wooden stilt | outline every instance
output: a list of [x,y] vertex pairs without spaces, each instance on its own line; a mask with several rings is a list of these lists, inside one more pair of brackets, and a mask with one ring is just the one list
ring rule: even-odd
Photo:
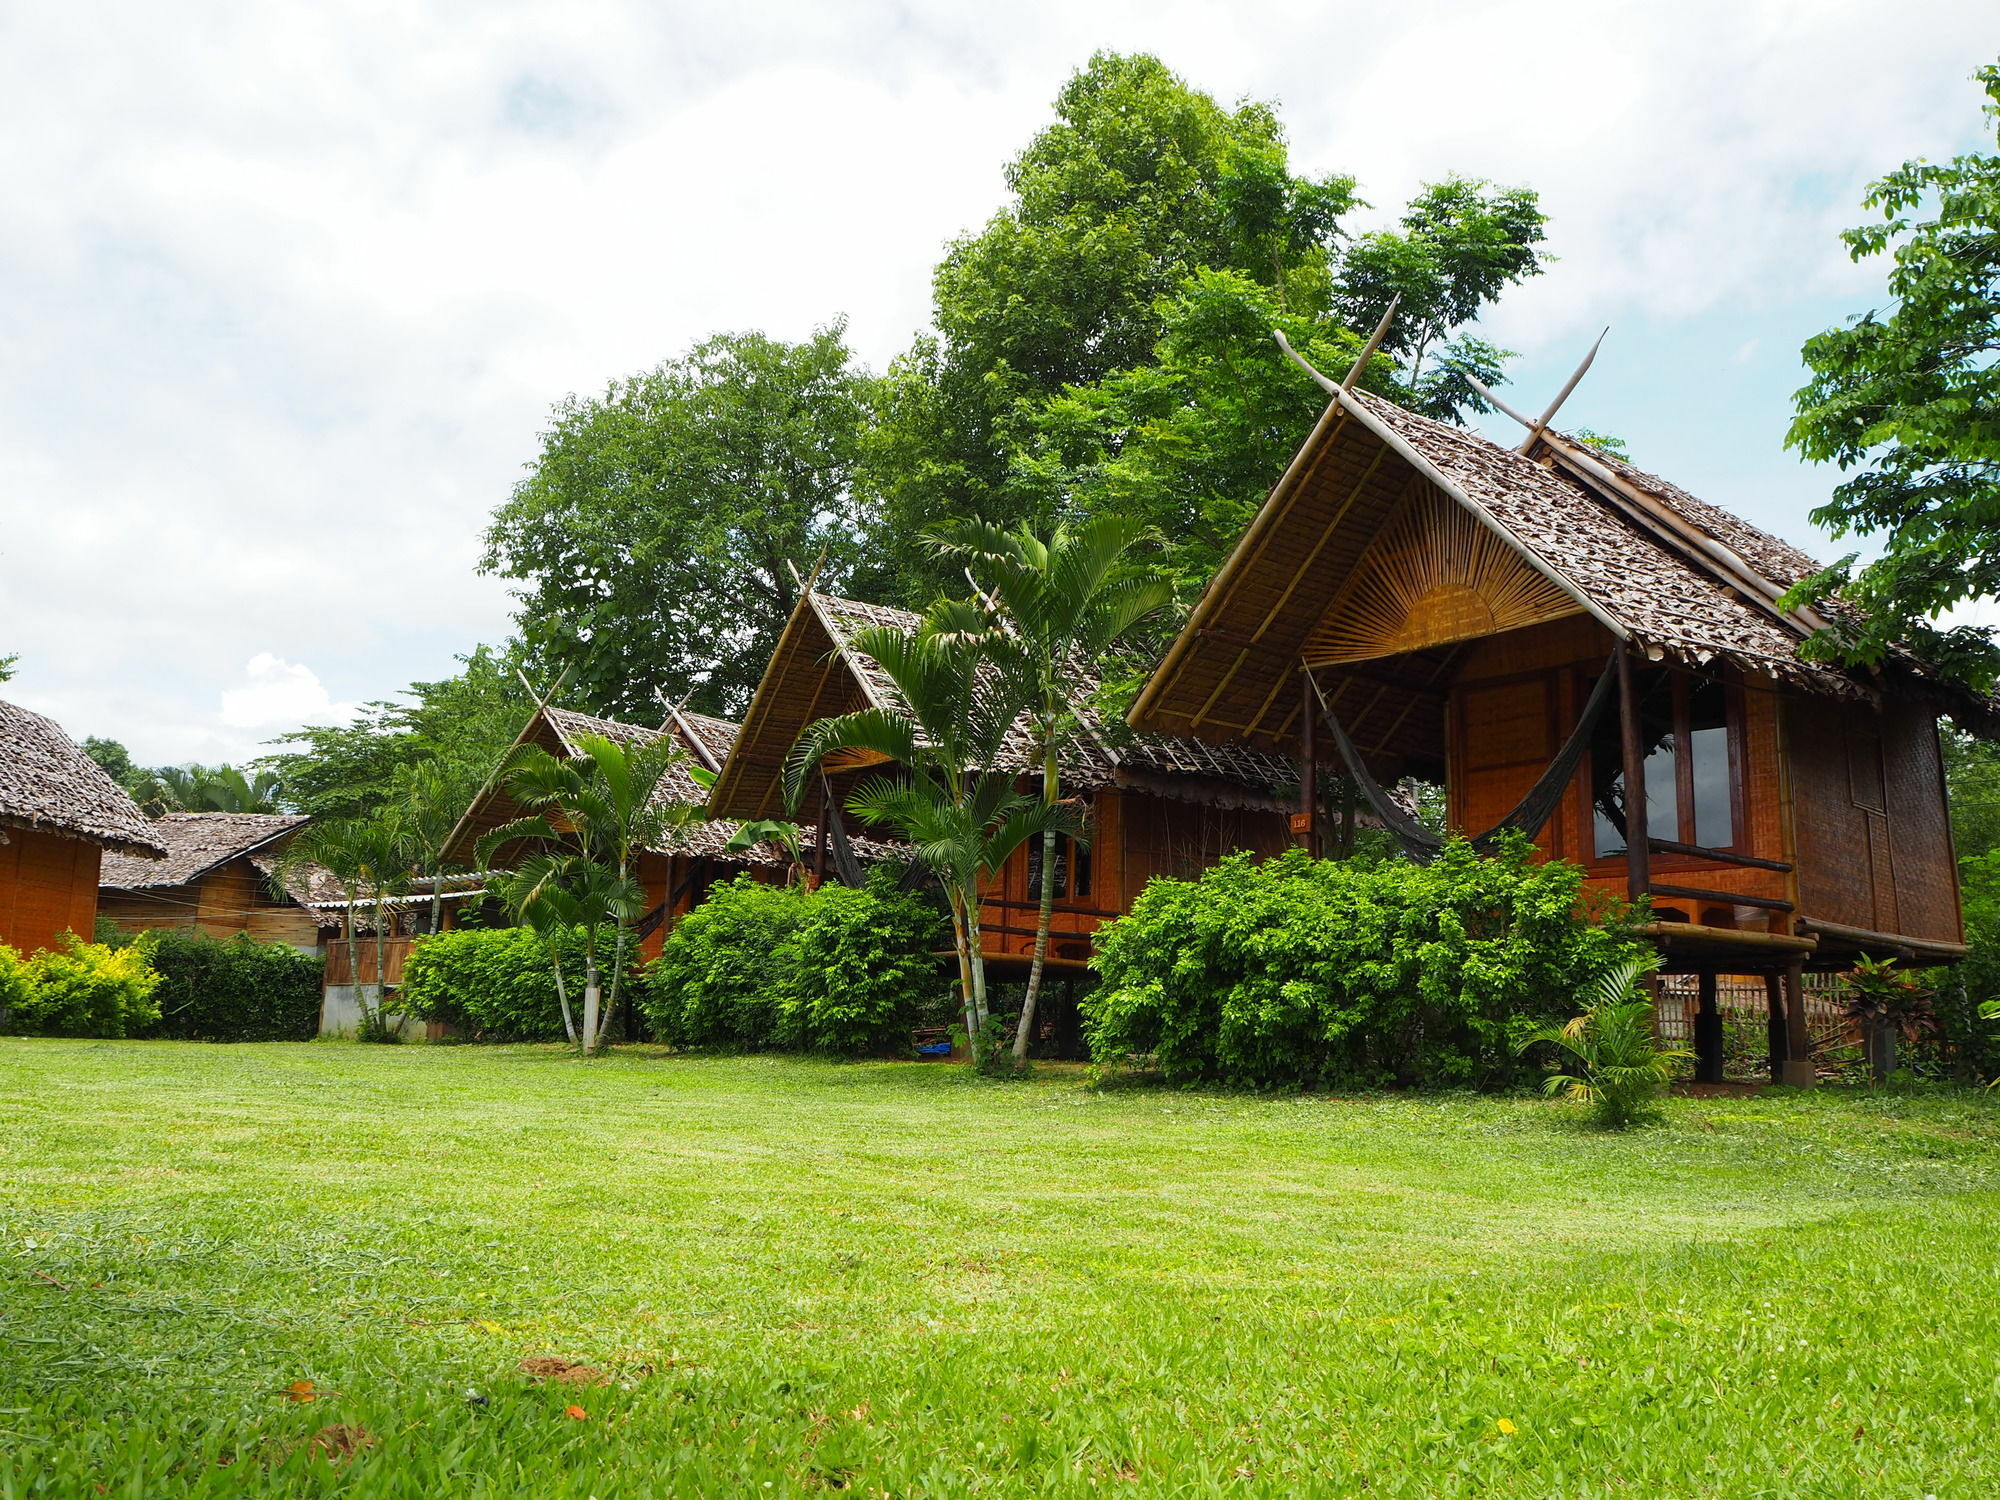
[[1317,813],[1318,793],[1317,721],[1320,710],[1311,679],[1303,669],[1300,674],[1302,698],[1299,765],[1300,783],[1298,814],[1293,820],[1294,830],[1308,854],[1317,859],[1321,853]]
[[1805,1009],[1803,979],[1804,961],[1795,961],[1787,967],[1784,976],[1786,1054],[1781,1081],[1788,1085],[1808,1087],[1815,1085],[1816,1077],[1810,1054],[1810,1042]]
[[1721,1083],[1724,1079],[1723,1025],[1717,998],[1717,976],[1713,971],[1703,970],[1698,977],[1698,1002],[1694,1025],[1694,1049],[1696,1053],[1695,1081],[1702,1083]]
[[832,792],[826,778],[822,777],[820,803],[813,871],[813,882],[815,889],[824,883],[827,868],[828,848],[831,839],[830,822],[832,811]]
[[1638,691],[1630,647],[1618,653],[1617,661],[1628,876],[1628,899],[1636,903],[1648,894],[1650,877],[1643,732]]
[[1774,1082],[1782,1081],[1784,1064],[1788,1053],[1786,1019],[1781,977],[1774,973],[1765,975],[1767,1002],[1767,1040],[1769,1077]]

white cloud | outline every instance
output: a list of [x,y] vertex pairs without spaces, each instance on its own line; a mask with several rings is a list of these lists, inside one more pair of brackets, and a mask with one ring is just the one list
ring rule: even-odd
[[[1217,95],[1277,98],[1302,165],[1354,172],[1386,212],[1418,182],[1458,169],[1540,188],[1561,262],[1492,317],[1491,337],[1565,364],[1604,321],[1638,367],[1692,318],[1752,319],[1807,299],[1861,298],[1875,278],[1848,265],[1836,238],[1866,180],[1904,157],[1962,148],[1980,125],[1971,69],[1992,54],[1990,0],[1920,0],[1888,12],[1853,0],[1697,0],[1668,8],[1570,0],[1436,0],[1424,5],[1035,1],[999,8],[879,0],[727,7],[631,0],[382,6],[359,0],[253,6],[77,0],[15,10],[0,59],[0,268],[9,334],[0,369],[0,650],[24,652],[20,696],[55,706],[75,732],[121,735],[146,760],[184,759],[252,735],[209,715],[253,651],[312,667],[329,709],[450,671],[452,656],[508,630],[506,588],[475,573],[482,522],[519,473],[552,400],[658,360],[712,329],[755,326],[789,337],[844,311],[856,346],[879,365],[923,322],[937,252],[1000,203],[1002,164],[1042,122],[1061,80],[1096,47],[1149,48]],[[1783,361],[1761,360],[1756,378],[1795,384]]]
[[244,671],[248,686],[225,689],[220,696],[220,724],[231,728],[285,731],[306,724],[342,723],[351,720],[358,711],[358,704],[336,704],[316,674],[304,664],[287,662],[269,652],[259,652],[246,663]]

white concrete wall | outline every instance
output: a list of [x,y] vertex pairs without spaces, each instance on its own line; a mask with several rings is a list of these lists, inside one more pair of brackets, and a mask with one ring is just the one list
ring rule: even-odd
[[[319,1030],[320,1037],[354,1037],[363,1014],[355,985],[329,985],[324,988]],[[393,1028],[410,1039],[419,1039],[424,1033],[424,1024],[406,1016],[393,1015],[388,1018]],[[364,986],[373,1002],[375,985]]]

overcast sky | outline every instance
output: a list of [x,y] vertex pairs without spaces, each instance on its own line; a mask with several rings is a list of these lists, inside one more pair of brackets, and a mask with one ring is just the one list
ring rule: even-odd
[[74,734],[120,737],[145,763],[248,757],[270,736],[453,669],[453,657],[509,631],[506,586],[474,574],[482,523],[531,457],[551,403],[657,361],[715,329],[757,328],[791,339],[844,312],[855,348],[879,368],[927,318],[928,272],[948,238],[983,221],[1002,200],[1001,167],[1042,124],[1062,80],[1098,47],[1150,51],[1215,95],[1276,100],[1300,170],[1354,172],[1371,202],[1393,210],[1417,183],[1456,170],[1540,189],[1560,264],[1504,301],[1483,332],[1522,354],[1514,391],[1535,407],[1605,324],[1613,333],[1565,419],[1624,436],[1639,462],[1828,556],[1805,516],[1835,480],[1781,450],[1801,339],[1870,303],[1882,275],[1848,265],[1837,239],[1867,181],[1907,157],[1968,149],[1982,134],[1974,68],[2000,51],[1993,0],[1610,3],[1020,3],[432,3],[197,4],[44,0],[0,11],[0,654],[23,657],[7,696],[54,715]]

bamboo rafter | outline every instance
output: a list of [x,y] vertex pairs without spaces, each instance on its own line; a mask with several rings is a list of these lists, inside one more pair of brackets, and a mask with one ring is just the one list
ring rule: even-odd
[[1427,486],[1412,495],[1374,538],[1341,594],[1306,641],[1303,655],[1314,666],[1363,661],[1463,641],[1577,614],[1577,601],[1541,574],[1525,565],[1506,541],[1462,507]]

